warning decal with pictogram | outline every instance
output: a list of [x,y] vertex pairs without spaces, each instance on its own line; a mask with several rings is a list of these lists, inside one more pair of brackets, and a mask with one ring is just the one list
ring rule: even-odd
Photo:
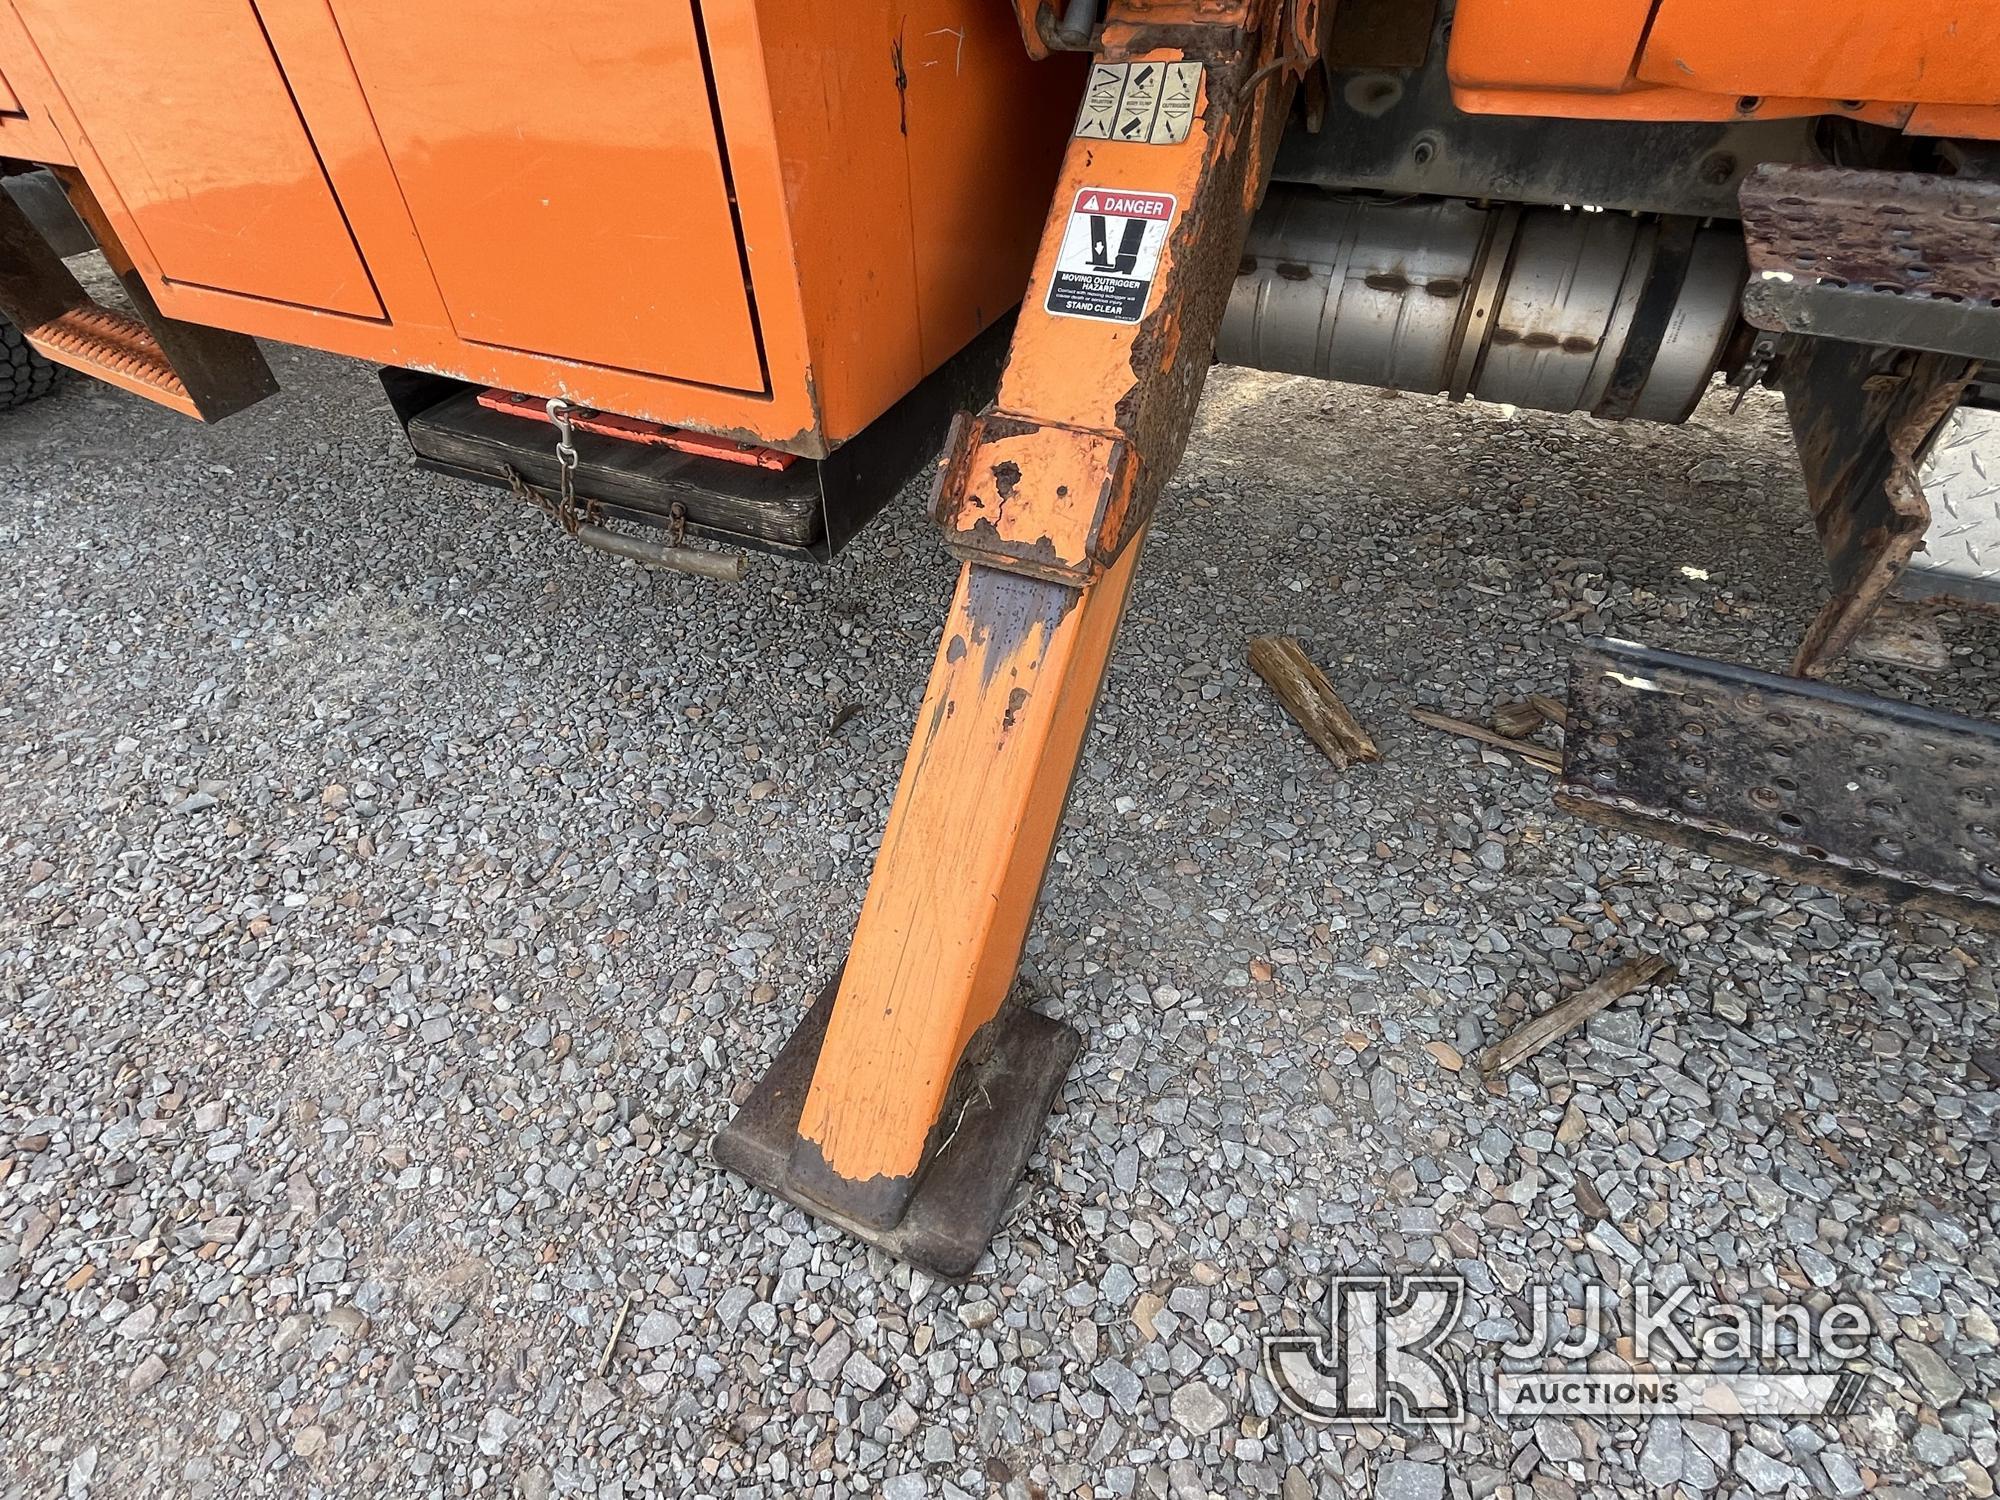
[[1202,81],[1202,65],[1197,62],[1096,63],[1092,66],[1074,133],[1079,138],[1151,145],[1176,145],[1188,139],[1196,112]]
[[1143,317],[1177,205],[1174,196],[1105,188],[1084,188],[1078,191],[1066,228],[1045,305],[1052,315],[1136,324]]

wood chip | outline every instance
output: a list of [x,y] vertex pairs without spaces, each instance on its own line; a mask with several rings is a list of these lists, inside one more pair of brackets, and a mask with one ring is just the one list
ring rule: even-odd
[[1646,985],[1671,979],[1674,966],[1658,955],[1645,955],[1626,964],[1520,1026],[1483,1054],[1479,1061],[1480,1072],[1490,1079],[1500,1076],[1581,1025],[1620,998]]
[[627,1294],[621,1304],[595,1370],[595,1375],[601,1379],[606,1373],[610,1365],[617,1342],[627,1319],[632,1302],[631,1294]]
[[1248,645],[1248,663],[1270,687],[1284,707],[1339,770],[1352,764],[1380,761],[1380,751],[1316,665],[1305,655],[1297,640],[1287,637],[1266,636],[1253,638]]
[[1412,709],[1411,714],[1417,721],[1431,727],[1513,753],[1537,768],[1555,774],[1561,772],[1561,757],[1555,752],[1537,744],[1514,740],[1478,725],[1421,709]]
[[1493,711],[1490,721],[1493,729],[1512,740],[1521,740],[1543,727],[1546,722],[1542,713],[1530,702],[1504,703]]

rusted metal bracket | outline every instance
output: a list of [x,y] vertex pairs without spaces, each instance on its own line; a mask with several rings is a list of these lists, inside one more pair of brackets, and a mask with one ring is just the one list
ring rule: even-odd
[[[1099,20],[1108,7],[1114,19],[1151,28],[1259,27],[1273,44],[1273,52],[1294,78],[1301,77],[1320,61],[1328,48],[1335,22],[1336,0],[1279,0],[1273,5],[1244,4],[1242,0],[1118,0],[1107,7],[1106,0],[1012,0],[1023,42],[1031,57],[1042,60],[1058,51],[1098,51]],[[1275,15],[1275,25],[1259,19],[1264,14]],[[1419,31],[1428,31],[1428,20],[1419,22]],[[1392,7],[1402,0],[1387,0]]]
[[1042,60],[1059,51],[1089,51],[1102,0],[1014,0],[1014,6],[1024,45],[1032,58]]
[[1556,802],[1579,816],[1794,879],[1892,904],[1939,911],[1993,930],[2000,925],[2000,726],[1827,686],[1616,641],[1601,641],[1578,653],[1572,663],[1564,771]]
[[1068,1029],[1005,1007],[1154,505],[1183,452],[1245,236],[1295,81],[1280,0],[1115,0],[1096,36],[1098,89],[1086,96],[996,401],[957,426],[934,505],[948,544],[964,564],[850,952],[824,1021],[814,1018],[716,1144],[718,1158],[774,1192],[884,1247],[948,1275],[965,1275],[990,1237],[1076,1044]]
[[1930,524],[1930,510],[1918,478],[1917,460],[1926,444],[1960,400],[1979,366],[1957,356],[1878,349],[1820,339],[1792,340],[1784,353],[1781,381],[1817,530],[1827,557],[1834,593],[1806,634],[1792,666],[1799,676],[1819,677],[1848,648],[1903,574]]

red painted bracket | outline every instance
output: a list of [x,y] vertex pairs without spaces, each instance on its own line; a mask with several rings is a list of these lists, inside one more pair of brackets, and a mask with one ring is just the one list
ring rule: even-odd
[[[779,472],[787,471],[798,460],[796,455],[697,432],[657,424],[630,417],[578,408],[570,417],[575,430],[624,441],[669,448],[683,453]],[[478,404],[494,411],[549,422],[545,399],[489,387],[477,396]]]

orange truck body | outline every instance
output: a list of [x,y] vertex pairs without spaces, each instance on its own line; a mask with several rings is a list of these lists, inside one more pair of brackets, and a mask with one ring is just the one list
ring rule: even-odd
[[[1020,299],[1083,75],[1080,57],[1031,59],[1016,30],[1045,0],[669,0],[645,7],[586,0],[556,8],[515,0],[462,7],[352,0],[0,0],[0,156],[76,167],[164,314],[190,322],[550,397],[818,457],[854,435]],[[1456,101],[1468,112],[1671,120],[1833,113],[1925,132],[2000,137],[2000,11],[1956,0],[1460,0],[1449,57]],[[1201,4],[1160,3],[1161,22],[1203,19]]]
[[77,166],[164,313],[182,320],[543,395],[818,456],[854,434],[1016,303],[1026,278],[1079,84],[1081,58],[1036,65],[1021,49],[1011,13],[991,0],[666,0],[642,6],[586,0],[555,7],[518,0],[464,7],[365,0],[0,0],[0,156]]
[[[1717,136],[1696,123],[1744,122],[1746,135],[1867,136],[1912,159],[2000,137],[2000,7],[1984,0],[1406,0],[656,0],[486,0],[476,8],[396,0],[0,0],[0,157],[57,165],[122,280],[166,322],[222,331],[260,368],[248,336],[308,345],[489,390],[449,398],[556,424],[560,520],[587,541],[568,403],[594,409],[585,427],[680,446],[688,431],[856,469],[876,504],[897,486],[839,450],[1021,305],[994,404],[957,425],[937,487],[937,518],[963,567],[847,965],[721,1146],[747,1175],[896,1251],[964,1275],[991,1234],[1073,1047],[1043,1048],[1044,1077],[1009,1070],[1004,1150],[981,1134],[1000,1108],[982,1078],[1006,1004],[1152,510],[1181,455],[1232,292],[1261,190],[1306,121],[1346,119],[1403,97],[1397,68],[1436,83],[1436,120],[1485,115],[1677,124],[1672,132],[1588,127],[1591,138]],[[1579,351],[1495,325],[1524,206],[1627,232],[1643,210],[1597,198],[1489,191],[1490,170],[1439,200],[1486,215],[1462,274],[1429,276],[1421,291],[1464,314],[1439,326],[1459,397],[1502,332],[1547,361]],[[1735,197],[1648,214],[1643,258],[1619,249],[1598,337],[1580,340],[1629,411],[1688,283],[1703,222],[1728,215]],[[1727,363],[1750,266],[1733,243],[1714,336],[1694,371],[1696,393]],[[21,332],[59,325],[95,348],[108,336],[57,287]],[[1337,40],[1357,43],[1346,116],[1329,111]],[[1418,295],[1402,263],[1354,281],[1386,296]],[[1544,275],[1550,306],[1568,299],[1585,246]],[[1974,368],[1962,359],[1934,375],[1948,407],[1967,391]],[[975,1107],[976,1122],[937,1190],[924,1185]],[[926,1191],[950,1231],[942,1248],[921,1229]],[[1287,257],[1273,270],[1304,286],[1315,270]],[[1428,165],[1433,146],[1418,136],[1397,152]],[[1831,129],[1749,123],[1830,116]],[[42,244],[43,281],[70,276]],[[1718,149],[1725,187],[1743,164]]]
[[1922,134],[2000,138],[2000,10],[1966,0],[1596,0],[1464,0],[1457,12],[1449,61],[1455,99],[1466,112],[1650,120],[1728,120],[1810,115],[1849,116]]

